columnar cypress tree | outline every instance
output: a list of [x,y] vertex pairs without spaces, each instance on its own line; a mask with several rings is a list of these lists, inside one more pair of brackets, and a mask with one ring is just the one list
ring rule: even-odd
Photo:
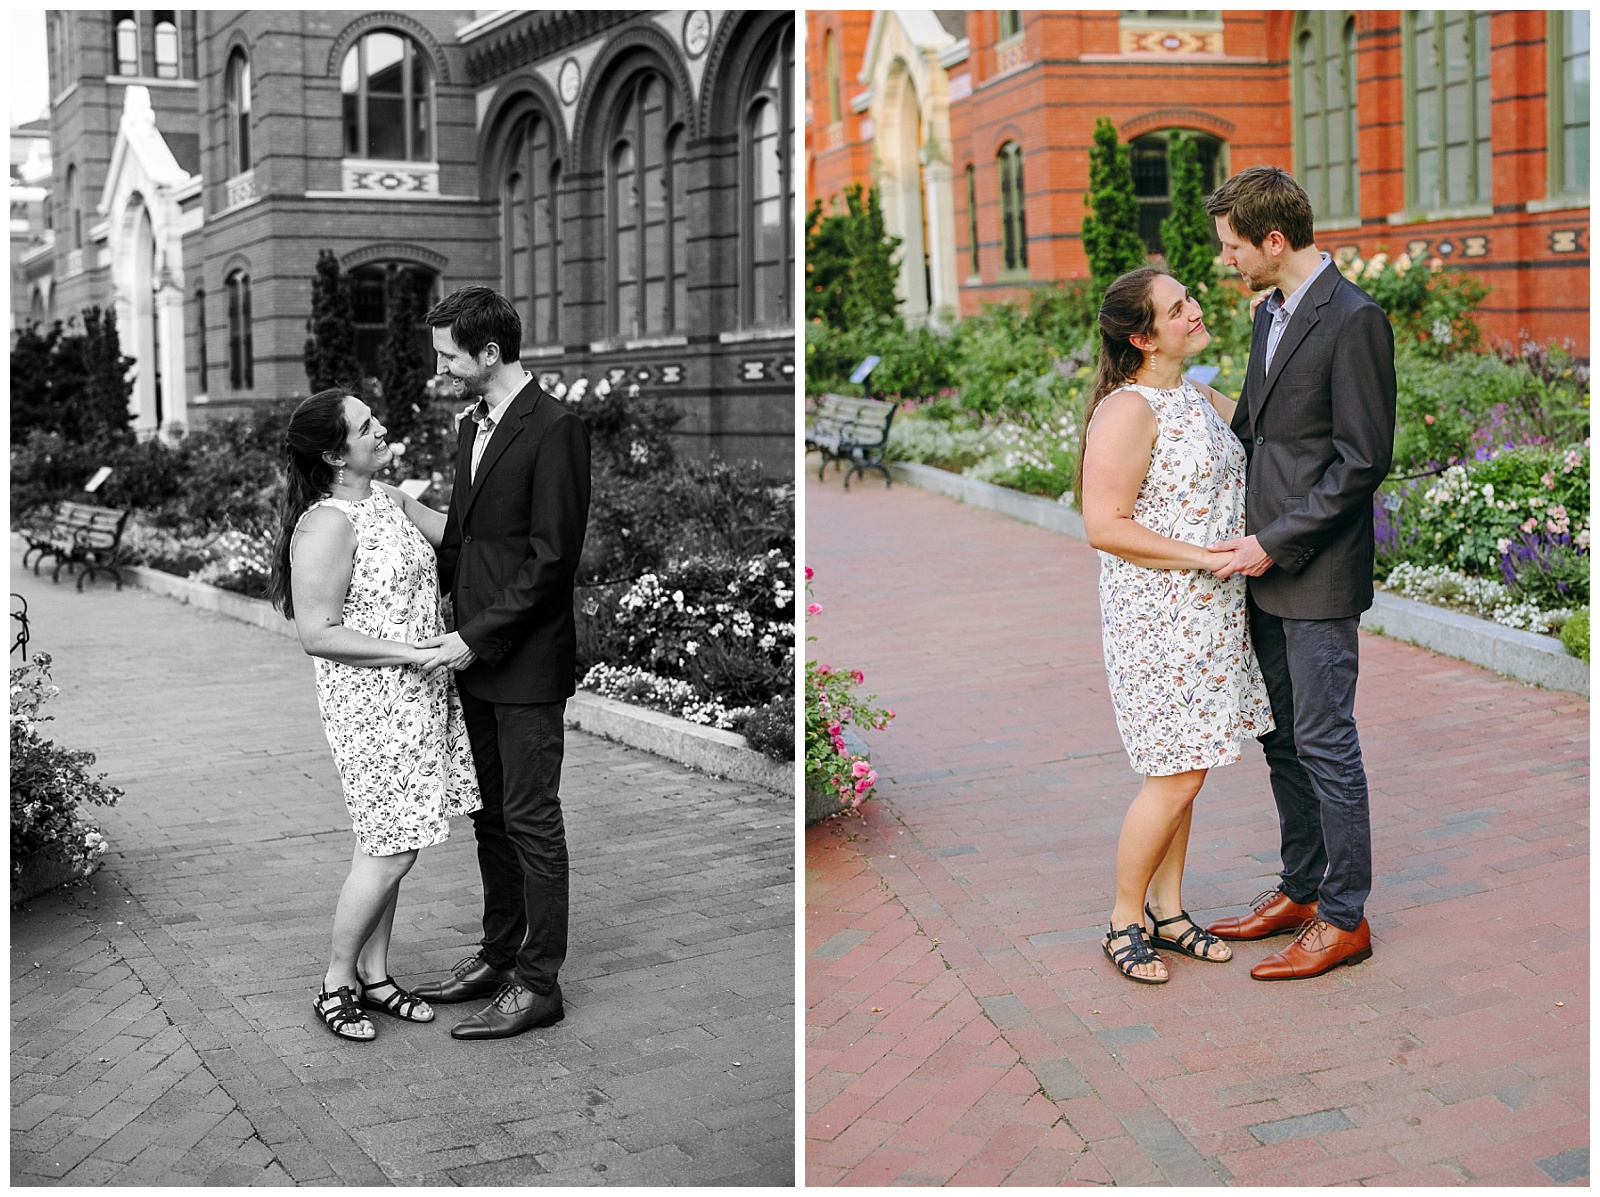
[[1212,220],[1205,212],[1202,193],[1202,179],[1198,143],[1193,137],[1174,130],[1169,147],[1169,175],[1171,182],[1171,212],[1160,228],[1163,255],[1173,276],[1197,296],[1203,294],[1216,280]]
[[410,269],[401,268],[392,271],[386,281],[386,306],[388,317],[386,337],[379,356],[379,374],[384,400],[384,422],[390,442],[408,440],[427,401],[426,386],[431,373],[417,333],[423,313],[420,282]]
[[814,203],[807,220],[806,253],[806,318],[823,320],[830,328],[840,331],[880,317],[893,317],[900,301],[895,294],[897,271],[892,258],[902,239],[887,236],[877,187],[864,192],[859,184],[848,187],[844,193],[846,212],[823,216],[820,200]]
[[307,323],[308,338],[304,348],[305,367],[311,390],[315,392],[339,385],[356,386],[362,379],[363,371],[355,352],[355,331],[348,283],[332,250],[323,248],[319,253],[312,288],[312,313]]
[[83,336],[83,362],[85,375],[83,411],[78,420],[78,436],[86,442],[102,432],[117,440],[131,440],[132,413],[129,404],[134,385],[129,373],[136,360],[121,353],[115,308],[88,307],[82,311]]
[[1109,118],[1097,119],[1090,155],[1090,189],[1084,200],[1089,211],[1082,224],[1081,235],[1091,272],[1091,289],[1096,309],[1107,286],[1119,276],[1146,264],[1147,253],[1139,232],[1138,209],[1127,146],[1118,142],[1115,128]]

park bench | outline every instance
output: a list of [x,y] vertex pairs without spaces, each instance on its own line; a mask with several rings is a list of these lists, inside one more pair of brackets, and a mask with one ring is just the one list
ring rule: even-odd
[[129,512],[67,500],[60,503],[46,520],[23,532],[28,545],[21,562],[26,569],[30,553],[35,555],[32,568],[37,576],[43,558],[54,556],[58,562],[51,579],[57,583],[63,566],[81,566],[77,587],[81,592],[84,580],[105,571],[115,578],[118,590],[122,584],[119,563],[121,540]]
[[846,491],[852,476],[873,468],[883,474],[887,485],[893,482],[883,461],[896,404],[884,401],[830,394],[823,394],[813,422],[806,434],[806,443],[817,448],[822,458],[818,476],[820,482],[830,461],[850,462],[843,481]]

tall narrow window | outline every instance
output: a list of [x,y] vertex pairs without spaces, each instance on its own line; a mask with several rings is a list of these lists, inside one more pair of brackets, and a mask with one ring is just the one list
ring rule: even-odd
[[794,174],[793,153],[793,30],[790,26],[772,46],[757,73],[757,87],[747,107],[750,212],[749,219],[750,266],[748,274],[750,299],[746,315],[752,327],[778,327],[792,324]]
[[552,124],[537,113],[524,119],[512,135],[504,193],[504,232],[506,292],[523,320],[527,345],[559,344],[559,232],[557,202],[560,175]]
[[1589,190],[1589,41],[1590,15],[1587,9],[1550,12],[1547,51],[1550,66],[1549,103],[1550,191],[1552,195],[1574,196],[1587,195]]
[[412,39],[386,30],[365,35],[346,53],[341,72],[344,136],[344,152],[347,157],[396,161],[428,161],[432,155],[433,74],[429,60]]
[[251,74],[249,61],[242,49],[235,49],[229,59],[226,84],[228,103],[228,173],[230,177],[240,175],[251,169]]
[[155,11],[154,18],[154,42],[156,78],[173,79],[179,77],[179,36],[175,11]]
[[1022,31],[1022,12],[1018,10],[1001,10],[997,12],[998,22],[998,39],[1003,41],[1019,35]]
[[648,70],[635,77],[624,90],[609,156],[613,259],[613,329],[616,334],[629,337],[673,331],[688,314],[680,309],[686,292],[685,172],[683,161],[682,128],[674,114],[672,90],[661,76]]
[[198,288],[195,293],[195,298],[197,333],[197,355],[198,393],[205,394],[208,388],[208,370],[206,312],[205,304],[206,294],[204,288]]
[[1296,60],[1297,174],[1319,218],[1351,218],[1358,215],[1359,197],[1353,16],[1337,11],[1318,10],[1302,13],[1297,21]]
[[227,277],[229,382],[233,390],[253,389],[253,357],[251,299],[251,289],[249,275],[241,270],[236,270]]
[[1003,258],[1003,267],[1006,272],[1018,272],[1027,270],[1027,252],[1022,151],[1018,143],[1008,142],[1001,149],[998,160],[1000,176]]
[[76,250],[83,249],[82,212],[79,173],[75,165],[69,165],[66,177],[66,194],[69,207],[69,223],[71,240],[69,248]]
[[843,119],[838,44],[833,32],[829,30],[825,35],[825,61],[827,74],[828,116],[828,123],[837,123]]
[[135,76],[139,74],[138,27],[135,13],[131,11],[118,11],[112,13],[115,43],[116,73],[125,76]]
[[[1129,144],[1129,157],[1139,215],[1140,235],[1150,253],[1164,253],[1160,237],[1160,225],[1171,213],[1170,191],[1171,183],[1168,165],[1172,130],[1165,130],[1136,137]],[[1199,152],[1202,193],[1209,194],[1221,181],[1221,162],[1223,143],[1213,136],[1188,130],[1188,135],[1194,138]]]
[[966,195],[967,203],[967,230],[969,254],[969,274],[973,279],[980,276],[980,268],[977,211],[977,203],[974,166],[970,164],[965,168]]
[[1488,13],[1450,10],[1406,13],[1406,45],[1412,68],[1413,85],[1409,90],[1411,204],[1422,210],[1486,204],[1491,198],[1490,145],[1489,38]]

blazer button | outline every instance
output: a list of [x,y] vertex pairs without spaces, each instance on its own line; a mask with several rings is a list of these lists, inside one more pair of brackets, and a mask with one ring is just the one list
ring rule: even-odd
[[470,544],[474,541],[472,535],[468,534],[464,536],[464,544]]
[[[1265,438],[1262,436],[1258,436],[1255,443],[1259,445],[1264,444]],[[470,542],[470,536],[466,539]]]

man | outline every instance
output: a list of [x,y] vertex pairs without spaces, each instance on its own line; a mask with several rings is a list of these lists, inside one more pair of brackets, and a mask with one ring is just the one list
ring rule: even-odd
[[519,363],[521,321],[510,302],[486,286],[470,286],[454,292],[427,313],[440,372],[456,379],[464,395],[477,400],[470,419],[461,419],[456,479],[439,554],[442,587],[453,599],[456,630],[437,640],[435,661],[459,670],[457,680],[484,806],[473,814],[484,893],[483,936],[479,953],[458,963],[451,978],[415,987],[430,1002],[457,1002],[493,995],[492,1003],[451,1030],[458,1039],[502,1038],[557,1022],[565,1015],[557,975],[567,953],[568,861],[559,795],[565,700],[575,692],[574,580],[584,540],[590,496],[590,461],[587,429],[579,417],[543,391]]
[[1235,266],[1249,289],[1275,288],[1255,317],[1249,367],[1232,425],[1247,453],[1246,536],[1213,545],[1234,555],[1218,576],[1247,575],[1252,638],[1267,685],[1276,727],[1261,739],[1280,817],[1282,870],[1278,888],[1260,896],[1251,914],[1214,923],[1209,932],[1225,939],[1252,940],[1298,930],[1293,943],[1251,969],[1257,980],[1285,980],[1316,976],[1338,965],[1360,963],[1373,953],[1364,907],[1372,881],[1367,785],[1353,713],[1358,670],[1357,623],[1373,600],[1373,495],[1391,464],[1396,406],[1393,335],[1385,314],[1366,293],[1346,280],[1313,241],[1313,212],[1305,191],[1281,168],[1261,166],[1241,171],[1207,198],[1227,264]]

